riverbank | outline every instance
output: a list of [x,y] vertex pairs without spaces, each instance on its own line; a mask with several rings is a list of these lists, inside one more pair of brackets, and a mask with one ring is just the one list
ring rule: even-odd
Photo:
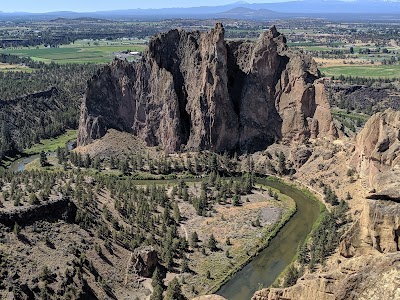
[[272,285],[273,283],[293,260],[296,256],[298,247],[303,243],[311,231],[320,214],[320,205],[317,199],[312,199],[301,190],[286,183],[282,183],[281,180],[268,180],[264,178],[257,178],[257,184],[261,181],[274,188],[278,189],[283,193],[295,200],[297,207],[296,212],[277,233],[264,250],[233,276],[230,280],[216,293],[230,300],[235,300],[250,299],[254,293],[258,289]]
[[314,189],[312,189],[303,183],[297,180],[293,181],[290,183],[286,182],[283,178],[273,177],[270,178],[277,181],[288,185],[299,190],[304,194],[311,200],[318,204],[319,206],[320,213],[318,217],[314,223],[311,230],[307,236],[302,244],[297,249],[296,253],[291,262],[281,273],[275,280],[271,285],[271,287],[280,287],[283,281],[293,264],[297,261],[300,247],[307,244],[313,233],[320,225],[325,216],[326,211],[327,213],[327,208],[321,199],[317,198],[316,194],[322,197],[322,194]]
[[[186,220],[181,225],[182,233],[190,237],[195,230],[201,243],[200,248],[194,248],[188,257],[190,272],[178,276],[183,282],[183,289],[188,298],[215,291],[235,273],[245,265],[263,249],[278,231],[294,213],[296,209],[295,201],[271,187],[271,193],[266,186],[257,184],[251,193],[241,197],[241,203],[238,207],[228,203],[222,204],[215,204],[210,215],[205,218],[195,215],[190,204],[179,201],[179,206],[182,216]],[[218,243],[218,250],[210,252],[207,245],[210,234],[214,235]],[[194,190],[200,186],[190,182],[189,193],[195,193]],[[202,248],[206,249],[204,253]]]
[[[184,290],[187,295],[194,296],[198,294],[204,294],[221,290],[234,279],[241,271],[245,269],[271,248],[271,245],[277,237],[288,230],[284,229],[291,223],[292,218],[298,216],[297,199],[300,193],[307,201],[315,197],[309,191],[287,182],[270,177],[257,179],[257,184],[264,188],[255,190],[256,192],[242,197],[242,206],[234,207],[228,202],[222,205],[218,205],[203,217],[190,227],[187,223],[194,217],[187,213],[187,209],[191,209],[195,215],[193,206],[177,200],[184,220],[190,220],[183,223],[180,229],[187,239],[198,228],[203,228],[203,232],[199,229],[199,234],[202,246],[188,255],[190,272],[185,272],[177,275],[182,281]],[[298,246],[303,243],[309,233],[317,217],[308,220],[309,215],[305,214],[304,219],[311,222],[306,223],[307,230],[299,235],[301,240],[294,237],[295,245],[288,245],[281,247],[290,254],[284,255],[283,263],[278,261],[278,267],[270,266],[273,270],[272,275],[268,277],[266,282],[258,282],[259,279],[253,280],[249,293],[264,286],[269,286],[296,257]],[[295,204],[293,206],[287,205],[278,219],[268,226],[262,225],[253,225],[258,217],[268,206],[275,207],[283,204],[285,197]],[[215,235],[219,245],[219,251],[210,253],[207,247],[207,243],[211,232]],[[279,192],[279,201],[268,195],[266,187],[273,188],[275,193]],[[295,197],[291,197],[284,189],[293,189]],[[316,197],[314,205],[318,204],[319,208],[324,207]],[[165,181],[169,183],[178,182],[174,177]],[[276,247],[273,255],[282,251],[280,247]],[[261,261],[260,268],[270,270]],[[233,244],[227,244],[226,239],[231,238]],[[243,215],[250,218],[239,221]],[[317,209],[315,216],[320,214],[321,209]],[[292,228],[294,232],[298,231],[297,225]],[[164,180],[156,180],[158,185]],[[197,177],[192,181],[201,181]],[[196,191],[191,194],[199,196]],[[302,224],[300,229],[305,230]],[[257,278],[265,278],[257,275]],[[138,178],[143,179],[143,175]],[[143,183],[149,181],[145,179]],[[310,215],[314,217],[314,212]],[[236,235],[240,231],[240,236]],[[279,260],[281,255],[276,258]],[[219,227],[214,225],[218,223]]]
[[[7,157],[0,162],[0,167],[7,168],[13,171],[20,171],[24,170],[27,165],[35,160],[39,158],[39,154],[43,151],[54,156],[57,148],[65,148],[67,144],[71,142],[76,140],[77,134],[77,130],[67,130],[65,133],[55,138],[41,140],[41,142],[36,144],[29,148],[25,149],[14,157]],[[68,146],[72,149],[72,144]]]
[[215,284],[206,294],[213,294],[218,292],[221,288],[224,285],[230,280],[241,270],[263,251],[263,250],[267,248],[271,241],[279,232],[296,212],[297,211],[297,207],[295,204],[294,207],[289,210],[283,215],[281,219],[278,223],[274,225],[273,229],[263,238],[264,241],[262,245],[261,245],[242,262],[229,273],[220,281]]

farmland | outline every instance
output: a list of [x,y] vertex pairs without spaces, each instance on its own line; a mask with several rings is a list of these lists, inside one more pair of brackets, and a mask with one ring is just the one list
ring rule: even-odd
[[400,78],[400,65],[367,65],[363,66],[359,65],[354,66],[348,65],[341,65],[339,66],[334,66],[324,67],[320,68],[321,72],[330,77],[333,76],[337,77],[341,75],[354,77],[356,76],[360,77],[383,78]]
[[69,45],[63,45],[53,48],[48,48],[43,46],[33,47],[26,47],[2,49],[0,53],[12,54],[20,56],[29,57],[36,61],[41,61],[47,63],[53,62],[62,64],[71,63],[107,63],[114,59],[115,55],[114,53],[128,50],[141,52],[146,49],[146,45],[138,40],[130,41],[129,40],[123,41],[103,41],[81,40]]

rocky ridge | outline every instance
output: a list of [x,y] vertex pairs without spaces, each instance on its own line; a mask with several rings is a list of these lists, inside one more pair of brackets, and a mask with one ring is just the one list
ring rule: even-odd
[[[398,203],[397,188],[400,181],[397,175],[399,151],[399,112],[388,110],[372,117],[354,139],[348,139],[339,141],[343,144],[342,150],[337,149],[333,157],[340,160],[330,164],[324,157],[325,167],[318,176],[329,182],[341,181],[341,196],[344,198],[347,191],[352,190],[352,199],[348,201],[351,209],[350,214],[353,222],[342,237],[338,249],[327,261],[325,266],[321,266],[313,273],[307,273],[300,278],[295,285],[287,288],[272,288],[264,289],[255,293],[252,300],[307,299],[336,300],[345,299],[400,299],[398,284],[398,278],[400,270],[400,204]],[[307,175],[301,179],[309,178],[312,156],[306,164],[309,169],[303,170],[304,166],[298,169],[297,177],[301,172]],[[346,168],[355,168],[356,178],[344,174]],[[322,151],[315,148],[313,154]],[[339,148],[340,143],[336,143],[335,148]]]
[[188,32],[181,30],[174,30],[157,35],[150,40],[149,48],[140,62],[134,63],[118,60],[100,70],[88,83],[85,100],[82,105],[78,141],[78,146],[86,145],[105,135],[110,128],[131,133],[141,138],[150,146],[160,145],[167,151],[210,149],[216,151],[234,150],[251,151],[261,150],[278,140],[288,143],[301,143],[317,137],[337,138],[337,132],[333,124],[323,82],[319,80],[320,74],[314,61],[308,56],[288,50],[285,37],[273,27],[262,34],[256,42],[225,42],[223,24],[218,24],[209,32]]
[[366,187],[370,188],[372,192],[371,198],[380,199],[388,199],[399,200],[400,198],[400,117],[400,112],[389,109],[381,113],[378,113],[371,117],[361,132],[357,135],[355,143],[355,151],[352,160],[352,165],[359,173],[362,179],[365,181]]

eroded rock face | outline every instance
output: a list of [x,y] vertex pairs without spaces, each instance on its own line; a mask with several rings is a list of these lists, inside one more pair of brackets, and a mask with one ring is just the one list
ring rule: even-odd
[[373,197],[383,199],[400,199],[400,112],[388,109],[384,112],[376,114],[370,118],[363,129],[356,137],[356,146],[354,155],[352,161],[353,166],[359,171],[361,177],[364,178],[368,186],[375,191]]
[[[253,300],[300,300],[317,299],[321,300],[376,299],[400,299],[400,293],[398,279],[400,272],[400,214],[399,191],[400,175],[399,162],[400,112],[388,110],[372,117],[353,141],[355,150],[351,159],[352,167],[356,168],[363,180],[351,183],[368,191],[355,191],[353,202],[353,222],[345,231],[340,242],[338,252],[332,255],[326,262],[326,266],[321,266],[313,273],[307,273],[300,278],[294,286],[286,288],[274,288],[264,289],[255,293]],[[327,151],[322,155],[324,160],[332,158],[335,154]],[[364,199],[367,194],[375,200]],[[374,193],[368,193],[372,189],[376,189]]]
[[146,247],[142,248],[136,249],[133,255],[132,263],[133,271],[140,276],[147,277],[151,277],[158,263],[158,257],[157,253],[153,247]]
[[346,261],[329,272],[313,274],[308,274],[299,279],[296,285],[283,289],[278,289],[274,288],[261,290],[255,293],[252,300],[308,300],[312,299],[325,300],[345,300],[398,299],[400,296],[397,279],[400,271],[400,253],[394,253],[384,256],[376,256],[372,255]]
[[204,33],[173,30],[156,36],[151,39],[148,50],[139,62],[133,63],[117,60],[102,69],[89,81],[85,100],[82,106],[78,140],[78,146],[85,145],[101,137],[111,128],[131,133],[142,138],[150,146],[160,145],[171,152],[183,149],[208,149],[217,151],[232,150],[252,151],[262,149],[279,139],[287,143],[300,142],[319,137],[336,138],[337,132],[332,121],[323,83],[318,80],[319,72],[314,61],[308,56],[287,50],[286,39],[274,27],[262,34],[257,42],[225,42],[223,24],[217,24],[213,30]]
[[0,211],[0,224],[2,224],[11,227],[15,225],[16,223],[20,225],[29,225],[39,220],[43,220],[54,221],[63,220],[67,222],[73,223],[75,220],[77,209],[76,205],[68,198],[59,199],[44,201],[38,205],[31,205],[27,207],[20,208],[16,208],[12,210],[8,211]]
[[399,240],[400,232],[400,204],[389,201],[382,201],[366,200],[364,207],[359,219],[354,223],[352,227],[342,239],[340,243],[340,254],[345,257],[352,257],[358,255],[384,253],[388,253],[395,252],[400,250],[400,244]]

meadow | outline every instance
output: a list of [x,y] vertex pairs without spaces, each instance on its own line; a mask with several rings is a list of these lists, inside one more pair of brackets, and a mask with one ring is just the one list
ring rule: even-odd
[[0,63],[0,72],[14,72],[19,71],[28,72],[32,72],[32,69],[26,66],[16,64]]
[[333,76],[337,77],[341,75],[348,76],[352,76],[376,78],[400,78],[400,65],[378,65],[356,66],[350,66],[339,66],[321,67],[320,70],[326,76],[330,77]]
[[107,63],[113,60],[115,56],[114,52],[119,52],[128,50],[142,52],[148,47],[143,42],[138,40],[104,41],[81,40],[69,45],[62,45],[56,48],[47,48],[43,46],[35,47],[28,47],[1,49],[0,53],[12,54],[25,57],[30,57],[36,61],[42,61],[46,63],[50,63],[53,62],[62,64],[71,63]]
[[78,131],[76,130],[66,130],[66,132],[58,137],[47,139],[42,140],[38,143],[34,145],[30,148],[24,150],[23,152],[28,155],[38,154],[43,151],[46,152],[53,152],[57,150],[57,148],[65,148],[67,142],[74,140],[76,140]]

